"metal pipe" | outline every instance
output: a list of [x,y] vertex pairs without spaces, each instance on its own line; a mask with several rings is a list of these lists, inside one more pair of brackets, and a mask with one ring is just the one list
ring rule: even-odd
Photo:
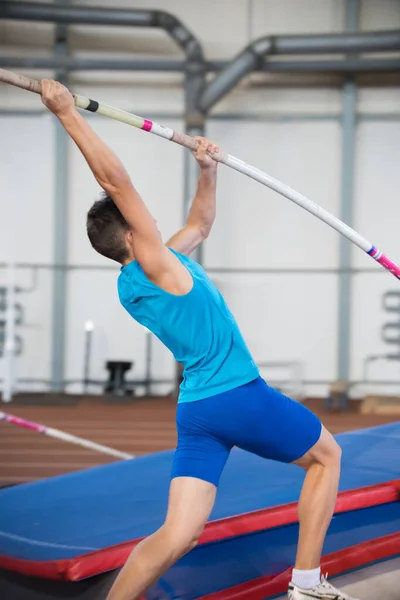
[[184,52],[186,56],[192,59],[203,60],[203,53],[200,43],[181,21],[173,15],[163,11],[155,10],[125,9],[77,6],[71,6],[67,4],[62,4],[55,6],[51,4],[23,2],[14,2],[3,0],[0,4],[0,18],[7,19],[51,22],[58,23],[104,25],[142,27],[155,27],[164,29]]
[[124,60],[116,59],[112,60],[63,57],[49,56],[51,57],[16,57],[4,56],[0,58],[0,67],[9,67],[25,69],[62,69],[68,71],[91,70],[91,71],[106,70],[114,71],[118,70],[135,71],[156,71],[181,72],[185,70],[186,62],[181,60]]
[[347,73],[386,72],[390,71],[397,72],[400,70],[400,59],[366,59],[349,58],[338,60],[320,60],[298,61],[266,61],[261,68],[256,69],[256,71],[284,73]]
[[[15,310],[16,304],[15,300],[16,290],[16,267],[15,263],[12,259],[8,266],[6,294],[6,319],[5,328],[4,351],[4,384],[2,392],[2,401],[6,403],[11,402],[15,392],[16,384],[15,362],[16,358],[16,337],[15,333],[16,319]],[[10,257],[16,255],[11,249]]]
[[94,327],[93,322],[89,320],[90,321],[86,321],[84,331],[85,331],[84,342],[84,355],[83,372],[84,376],[83,381],[83,392],[88,394],[88,390],[90,379],[90,367],[91,363],[92,343],[93,331]]
[[[338,121],[342,119],[341,115],[334,112],[322,113],[317,113],[299,112],[289,113],[274,111],[269,112],[260,112],[247,114],[243,113],[218,113],[207,117],[207,121],[224,121],[261,122],[280,122],[284,123],[305,122]],[[400,112],[382,113],[375,112],[373,113],[357,113],[357,121],[385,121],[395,122],[400,121]],[[0,108],[0,117],[4,116],[11,117],[19,117],[23,118],[28,116],[39,117],[49,113],[44,109],[16,109]],[[161,121],[169,119],[180,120],[185,116],[179,112],[160,112],[156,111],[146,115],[147,118],[154,121]],[[85,116],[86,119],[98,118],[95,113],[87,113]],[[0,263],[0,268],[4,264]]]
[[[149,60],[135,59],[92,59],[55,56],[47,57],[22,57],[0,56],[0,67],[5,68],[38,69],[61,69],[65,71],[138,71],[183,72],[187,70],[188,66],[187,62],[182,60],[169,60],[153,59]],[[400,72],[400,59],[393,58],[381,59],[371,59],[366,59],[286,61],[267,61],[255,68],[254,72],[295,73],[331,73]],[[222,71],[228,63],[223,61],[205,62],[203,68],[205,72]]]
[[[342,34],[279,36],[268,36],[257,40],[253,42],[231,61],[212,82],[208,85],[199,101],[199,108],[205,112],[213,106],[247,75],[261,66],[264,70],[264,61],[267,56],[289,54],[319,54],[375,52],[400,50],[400,31],[384,32],[352,33]],[[274,68],[278,68],[278,63],[274,63]]]
[[[351,227],[353,222],[354,188],[357,117],[357,88],[354,80],[350,79],[344,83],[343,92],[342,139],[342,150],[341,154],[342,164],[340,210],[340,218]],[[349,379],[350,369],[351,314],[351,302],[352,280],[349,270],[351,266],[351,246],[342,236],[339,242],[339,267],[342,271],[339,276],[338,285],[338,335],[337,358],[338,379],[346,381]],[[346,7],[346,31],[354,32],[358,29],[360,7],[359,0],[347,0]]]
[[[53,223],[53,263],[58,264],[67,264],[68,260],[68,162],[68,137],[64,129],[59,122],[55,121],[54,139],[55,155],[54,193],[53,202],[54,206]],[[66,325],[67,300],[68,296],[66,271],[60,271],[54,270],[52,280],[52,317],[51,340],[51,375],[53,391],[64,391],[63,382],[65,375]],[[55,57],[62,60],[67,57],[68,52],[67,43],[67,27],[63,24],[58,24],[56,30],[54,52]],[[64,84],[68,86],[68,73],[61,68],[56,75],[57,79]]]
[[110,25],[127,25],[147,27],[155,27],[156,11],[142,10],[113,9],[98,7],[88,7],[72,6],[68,4],[59,4],[56,6],[52,4],[4,1],[0,7],[0,17],[6,19],[37,21],[64,23]]
[[[204,65],[201,61],[189,61],[185,73],[184,85],[185,103],[185,133],[193,137],[205,135],[205,121],[206,117],[205,112],[198,110],[198,100],[203,93],[206,83],[206,73]],[[191,205],[196,193],[199,173],[198,164],[187,150],[184,154],[184,177],[183,186],[184,192],[183,221],[185,222],[190,210]],[[193,259],[200,263],[202,262],[202,256],[201,247],[198,247],[193,254]]]
[[264,58],[273,51],[273,37],[269,37],[253,42],[239,54],[236,58],[229,62],[216,78],[212,82],[208,84],[198,103],[200,109],[205,112],[212,108],[218,101],[230,91],[247,75],[263,64]]
[[[357,90],[354,81],[349,81],[344,84],[343,94],[342,139],[342,149],[340,219],[352,227],[353,217],[353,202],[356,132],[357,126],[356,114]],[[338,379],[347,381],[349,377],[350,359],[351,296],[351,275],[349,271],[351,264],[351,248],[347,240],[340,238],[339,243],[339,266],[341,270],[338,283],[338,345],[337,349],[338,373]]]
[[318,34],[314,35],[272,36],[273,46],[273,54],[329,54],[340,53],[349,54],[353,53],[380,52],[392,51],[400,49],[400,30],[364,32],[356,32],[348,30],[345,34]]
[[368,381],[369,369],[370,364],[378,360],[396,361],[400,361],[400,355],[386,355],[383,354],[379,355],[367,355],[364,360],[363,367],[363,377],[364,381],[370,383],[370,381]]

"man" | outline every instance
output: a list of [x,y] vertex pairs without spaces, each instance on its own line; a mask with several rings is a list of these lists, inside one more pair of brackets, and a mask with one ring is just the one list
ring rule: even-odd
[[323,599],[350,600],[347,595],[338,591],[321,576],[319,566],[324,538],[334,510],[339,480],[341,451],[332,437],[309,410],[272,389],[262,380],[235,321],[222,296],[199,265],[187,257],[209,234],[215,217],[217,165],[207,154],[218,149],[201,137],[195,157],[201,169],[197,192],[185,226],[164,246],[155,222],[120,161],[100,139],[74,107],[73,97],[60,83],[44,80],[42,84],[42,101],[54,113],[81,151],[105,195],[88,210],[87,231],[92,245],[99,253],[122,264],[117,288],[121,302],[132,317],[152,331],[171,351],[184,368],[177,410],[178,444],[174,459],[167,516],[163,526],[135,548],[111,589],[107,600],[137,600],[176,561],[195,546],[212,510],[220,476],[232,447],[236,446],[270,459],[294,463],[307,471],[298,506],[300,528],[297,556],[287,597],[293,600]]

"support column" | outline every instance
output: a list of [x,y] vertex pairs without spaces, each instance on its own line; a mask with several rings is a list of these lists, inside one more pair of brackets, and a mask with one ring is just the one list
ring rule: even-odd
[[[343,89],[342,136],[341,200],[340,205],[340,219],[350,226],[353,226],[353,208],[354,174],[356,143],[357,113],[357,87],[352,76],[345,83]],[[337,363],[338,379],[349,381],[350,367],[351,317],[352,276],[349,271],[351,267],[351,243],[341,235],[339,241],[339,267],[341,271],[339,275],[338,306],[338,352]],[[347,0],[346,7],[346,31],[353,32],[358,30],[360,4],[358,0]]]
[[[204,90],[205,72],[205,66],[200,62],[187,62],[184,87],[185,97],[185,133],[193,137],[205,135],[205,114],[197,108],[200,97]],[[190,209],[191,204],[196,192],[199,173],[199,167],[189,151],[185,149],[184,158],[184,178],[183,182],[184,194],[184,208],[183,219],[186,220]],[[202,262],[202,249],[200,245],[192,255],[193,259],[200,263]]]
[[[66,269],[58,267],[66,266],[68,258],[68,192],[67,188],[68,172],[68,136],[59,122],[55,118],[55,178],[54,182],[53,255],[53,263],[57,266],[53,272],[52,335],[51,346],[51,386],[53,391],[63,391],[64,383],[66,332],[67,279]],[[56,42],[54,52],[56,56],[67,57],[67,25],[59,23],[56,27]],[[61,71],[55,74],[55,78],[67,86],[67,72]]]

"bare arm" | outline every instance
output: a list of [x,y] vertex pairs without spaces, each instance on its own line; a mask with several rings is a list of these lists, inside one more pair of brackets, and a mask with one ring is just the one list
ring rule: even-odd
[[189,255],[199,245],[208,237],[215,219],[216,211],[216,201],[217,163],[206,154],[207,150],[213,153],[218,151],[218,147],[203,138],[198,138],[200,142],[199,148],[194,155],[199,164],[201,169],[197,191],[190,210],[185,226],[180,230],[168,241],[167,246],[183,254]]
[[155,222],[138,192],[134,187],[122,163],[92,129],[75,108],[72,96],[65,87],[58,83],[44,80],[42,84],[42,99],[46,106],[56,115],[67,132],[74,141],[82,153],[99,184],[113,200],[116,204],[133,232],[133,246],[135,257],[141,265],[146,274],[158,285],[175,293],[185,293],[188,284],[187,271],[181,264],[163,244]]

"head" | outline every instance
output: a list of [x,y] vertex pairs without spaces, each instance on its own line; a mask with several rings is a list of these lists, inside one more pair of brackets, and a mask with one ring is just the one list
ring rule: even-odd
[[97,252],[106,257],[116,261],[122,264],[126,264],[134,259],[132,248],[132,231],[126,221],[111,197],[104,194],[99,200],[94,203],[88,212],[87,217],[87,233],[92,246]]

